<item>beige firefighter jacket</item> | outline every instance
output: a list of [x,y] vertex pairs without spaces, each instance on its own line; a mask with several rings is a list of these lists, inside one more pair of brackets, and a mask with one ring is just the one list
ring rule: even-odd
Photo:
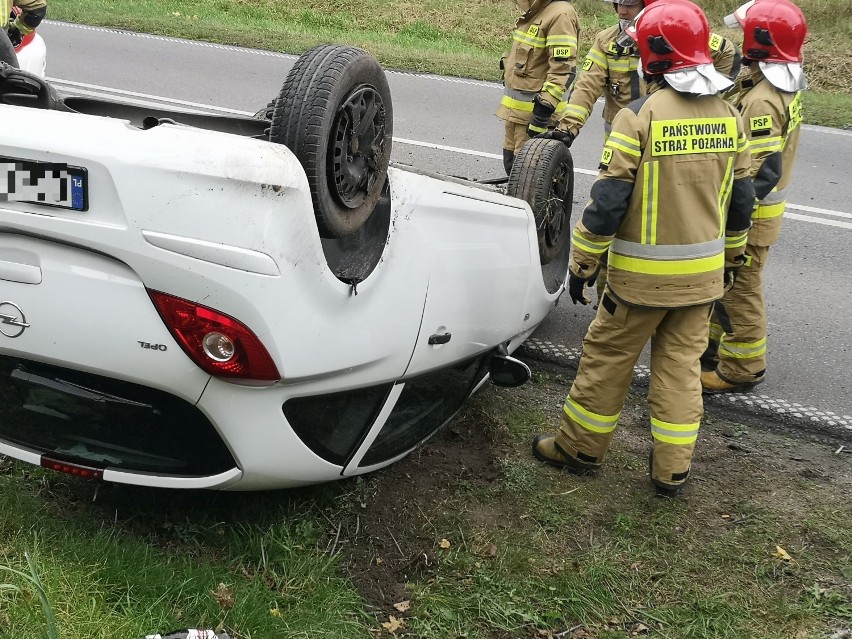
[[756,195],[759,201],[753,215],[748,240],[753,246],[770,246],[776,242],[780,233],[787,196],[787,188],[791,181],[798,146],[802,116],[801,92],[790,93],[779,90],[766,79],[757,64],[753,64],[739,76],[729,98],[740,109],[750,142],[750,148],[752,159],[751,174],[754,180]]
[[556,108],[556,115],[560,114],[565,105],[564,97],[574,80],[576,69],[578,40],[580,27],[578,15],[572,3],[566,0],[535,0],[528,11],[518,19],[512,35],[512,46],[510,52],[500,61],[503,68],[504,94],[496,114],[500,119],[523,124],[531,119],[534,97],[540,94],[542,99]]
[[[15,21],[15,25],[21,34],[25,35],[31,32],[41,21],[44,15],[44,11],[37,11],[40,9],[45,10],[47,4],[46,0],[0,0],[0,28],[6,29],[9,25],[9,20],[13,5],[19,7],[22,11],[20,15]],[[28,18],[28,14],[35,12],[34,16]]]
[[734,106],[717,96],[697,96],[682,94],[667,86],[663,86],[618,112],[603,152],[599,175],[591,190],[591,199],[573,233],[570,269],[574,275],[587,279],[598,269],[600,256],[608,250],[607,285],[616,296],[629,304],[650,307],[673,308],[707,303],[723,297],[723,267],[737,265],[744,252],[755,191],[749,175],[751,160],[741,117]]
[[[583,63],[582,68],[558,126],[576,136],[590,115],[597,99],[604,96],[603,120],[610,124],[619,110],[647,93],[647,85],[640,75],[638,50],[634,47],[623,48],[617,45],[615,40],[621,31],[618,24],[598,33]],[[733,79],[739,72],[741,57],[734,42],[712,33],[709,45],[715,68]]]

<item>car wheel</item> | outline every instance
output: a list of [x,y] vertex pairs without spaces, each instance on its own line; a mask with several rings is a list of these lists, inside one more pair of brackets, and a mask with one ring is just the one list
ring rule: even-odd
[[569,240],[574,181],[573,160],[569,148],[561,141],[533,138],[524,145],[515,160],[508,180],[507,194],[526,200],[532,209],[537,228],[539,250],[541,265],[547,264],[556,258]]
[[390,91],[383,69],[373,56],[361,49],[338,45],[321,45],[302,55],[291,69],[274,104],[269,140],[287,145],[299,159],[308,177],[318,226],[321,237],[342,237],[359,229],[370,216],[385,187],[391,150],[392,112]]

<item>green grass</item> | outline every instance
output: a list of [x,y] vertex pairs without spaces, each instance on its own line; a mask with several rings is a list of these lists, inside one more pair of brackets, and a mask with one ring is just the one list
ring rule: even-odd
[[[337,554],[318,545],[322,528],[316,520],[323,498],[321,492],[302,493],[312,501],[297,502],[278,496],[279,504],[263,494],[250,501],[247,524],[241,522],[245,500],[217,499],[218,508],[210,508],[210,495],[159,495],[145,491],[137,504],[108,503],[109,512],[77,500],[92,487],[66,482],[65,478],[34,473],[22,467],[0,481],[0,581],[14,588],[0,588],[0,637],[11,639],[40,637],[74,639],[138,638],[155,631],[163,632],[191,626],[237,628],[245,639],[285,637],[368,637],[371,619],[351,584],[340,573]],[[39,598],[42,592],[59,632],[49,634],[49,622]],[[41,588],[27,575],[40,574]],[[27,554],[33,555],[33,566],[27,566]]]
[[[629,404],[603,477],[578,479],[532,461],[528,448],[531,435],[552,428],[567,381],[560,375],[538,373],[525,392],[490,389],[479,394],[463,412],[445,445],[493,448],[500,478],[486,483],[473,474],[444,475],[411,496],[400,477],[427,477],[434,469],[429,456],[399,463],[399,474],[384,474],[307,489],[254,494],[162,491],[86,482],[0,459],[0,638],[123,639],[193,625],[230,629],[238,639],[391,637],[382,627],[390,611],[369,606],[355,586],[380,561],[402,565],[410,608],[395,636],[425,639],[549,637],[583,626],[595,639],[627,639],[648,628],[653,636],[671,639],[780,639],[825,639],[829,630],[852,625],[852,516],[845,484],[815,483],[798,475],[792,481],[747,459],[748,486],[718,470],[720,493],[704,493],[708,475],[687,500],[656,500],[647,486],[644,436],[634,439],[644,414]],[[414,570],[406,552],[410,547],[427,559],[422,571]],[[787,549],[794,561],[772,556],[777,545]],[[421,514],[426,524],[411,523]]]
[[[53,19],[288,52],[301,53],[318,43],[331,42],[365,47],[379,58],[386,67],[498,81],[497,60],[509,44],[509,35],[516,13],[512,0],[472,0],[463,5],[447,0],[346,0],[330,3],[319,0],[304,0],[297,3],[272,0],[50,0],[49,16]],[[852,40],[852,4],[845,0],[800,0],[800,5],[808,18],[811,35],[806,46],[806,62],[811,84],[805,117],[809,123],[852,128],[852,90],[849,85],[852,69],[848,43]],[[610,5],[599,0],[575,0],[582,24],[581,49],[584,53],[595,33],[616,20]],[[702,0],[702,4],[715,27],[720,27],[722,17],[740,4],[740,0]],[[720,28],[724,34],[739,40],[740,34]]]

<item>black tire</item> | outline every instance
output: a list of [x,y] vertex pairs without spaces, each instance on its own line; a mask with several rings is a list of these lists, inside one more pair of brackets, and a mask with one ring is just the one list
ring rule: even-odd
[[548,264],[560,254],[568,242],[571,230],[570,217],[573,200],[574,177],[572,156],[567,146],[559,141],[533,138],[524,145],[515,159],[507,184],[507,194],[526,200],[532,209],[537,227],[540,261],[542,265]]
[[6,63],[16,69],[20,68],[17,56],[14,48],[5,30],[1,29],[2,34],[0,37],[0,62]]
[[290,71],[275,102],[271,121],[270,140],[287,145],[299,159],[308,177],[317,222],[321,237],[342,237],[359,229],[370,216],[385,187],[391,151],[392,125],[392,110],[390,90],[383,69],[373,56],[361,49],[338,45],[321,45],[302,55]]

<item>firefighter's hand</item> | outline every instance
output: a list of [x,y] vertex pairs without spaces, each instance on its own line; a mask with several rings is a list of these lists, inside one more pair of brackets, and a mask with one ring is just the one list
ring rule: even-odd
[[735,284],[740,268],[750,265],[751,261],[751,256],[746,253],[736,256],[732,261],[727,263],[724,269],[723,283],[724,291],[728,291],[732,289]]
[[533,110],[531,119],[529,123],[527,132],[529,137],[535,137],[540,134],[547,132],[550,118],[555,110],[555,107],[544,100],[537,94],[533,101]]
[[585,295],[585,288],[593,286],[595,281],[595,277],[589,278],[581,278],[573,273],[569,273],[568,291],[571,299],[574,304],[579,303],[583,305],[588,305],[591,300]]
[[19,30],[14,24],[10,24],[7,30],[7,34],[10,40],[13,47],[17,48],[21,44],[23,36]]
[[535,136],[542,139],[551,139],[559,141],[563,143],[568,147],[570,147],[575,139],[575,135],[570,132],[557,128],[542,134]]
[[740,266],[734,267],[725,267],[724,272],[724,281],[723,279],[724,291],[726,292],[732,289],[735,284]]

